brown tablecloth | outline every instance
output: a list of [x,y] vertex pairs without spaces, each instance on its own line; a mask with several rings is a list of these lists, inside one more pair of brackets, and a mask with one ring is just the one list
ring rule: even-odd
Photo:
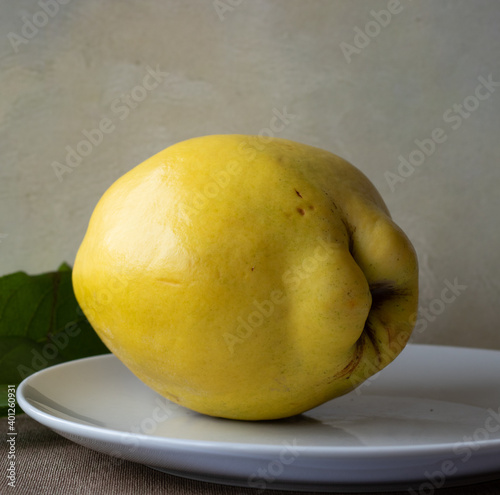
[[[259,490],[250,488],[229,486],[186,479],[163,473],[142,465],[114,459],[71,442],[38,423],[25,414],[21,414],[16,419],[17,438],[16,443],[16,484],[14,488],[7,486],[4,474],[0,486],[0,493],[7,495],[108,495],[162,494],[185,495],[257,495]],[[500,495],[500,474],[497,481],[435,490],[440,495]],[[290,495],[308,492],[295,492],[276,490],[267,490],[268,495]],[[415,492],[406,491],[389,493],[393,495],[408,495]],[[428,489],[418,495],[432,495]]]

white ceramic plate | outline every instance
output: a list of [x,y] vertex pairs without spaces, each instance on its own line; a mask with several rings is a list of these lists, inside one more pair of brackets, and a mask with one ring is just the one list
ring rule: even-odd
[[299,416],[285,420],[252,423],[206,417],[175,405],[149,389],[112,355],[104,355],[57,365],[30,376],[18,387],[18,401],[27,414],[72,441],[117,458],[141,463],[172,474],[207,481],[259,488],[317,491],[371,491],[409,488],[419,493],[432,493],[435,488],[500,478],[500,352],[484,350],[410,344],[391,365],[356,390]]

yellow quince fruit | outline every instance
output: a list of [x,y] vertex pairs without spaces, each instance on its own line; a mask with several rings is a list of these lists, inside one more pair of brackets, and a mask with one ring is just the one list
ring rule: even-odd
[[107,190],[95,208],[74,264],[73,283],[78,303],[103,342],[144,383],[173,402],[207,415],[244,420],[267,420],[297,415],[349,391],[393,361],[407,343],[415,322],[418,294],[418,273],[416,253],[406,235],[395,224],[374,185],[356,168],[331,152],[283,139],[241,135],[216,135],[190,139],[167,148],[125,174]]

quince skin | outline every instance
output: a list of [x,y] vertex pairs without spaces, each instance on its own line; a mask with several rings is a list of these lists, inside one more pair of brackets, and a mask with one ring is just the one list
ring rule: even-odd
[[173,402],[207,415],[244,420],[263,420],[294,416],[351,390],[395,359],[407,342],[414,325],[418,294],[418,271],[415,251],[405,234],[394,224],[384,203],[371,182],[357,168],[330,152],[284,139],[239,135],[217,135],[190,139],[167,148],[125,174],[108,189],[95,208],[74,264],[73,285],[79,304],[105,345],[144,383]]

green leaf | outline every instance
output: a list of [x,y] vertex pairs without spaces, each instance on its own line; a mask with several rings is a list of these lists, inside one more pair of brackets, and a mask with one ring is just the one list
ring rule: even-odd
[[[18,272],[0,277],[0,382],[16,385],[29,375],[44,368],[67,361],[109,352],[86,319],[77,302],[72,287],[72,268],[64,262],[57,271],[34,275],[29,275],[24,272]],[[0,399],[0,414],[4,406]]]
[[64,262],[59,266],[58,271],[67,271],[71,272],[72,270],[72,268],[65,262]]

